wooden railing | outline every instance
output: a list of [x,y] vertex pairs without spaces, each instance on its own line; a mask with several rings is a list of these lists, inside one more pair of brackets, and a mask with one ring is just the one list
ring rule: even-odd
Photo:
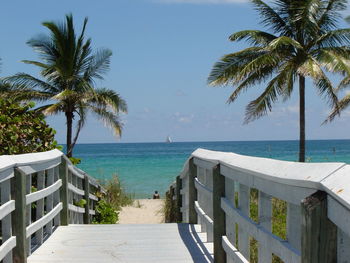
[[[174,201],[173,205],[178,211],[176,221],[196,224],[200,224],[202,231],[207,233],[207,242],[213,242],[214,248],[214,262],[249,262],[252,242],[252,238],[256,241],[258,246],[257,260],[261,263],[266,263],[274,261],[293,262],[350,262],[350,166],[343,163],[299,163],[282,161],[197,149],[186,163],[182,172],[167,193]],[[286,221],[285,231],[287,236],[283,239],[272,232],[274,204],[271,200],[282,200],[287,208],[284,217]],[[257,220],[250,215],[251,207],[251,191],[258,192],[257,202],[258,206]]]
[[[5,263],[16,262],[22,263],[26,261],[31,252],[41,245],[48,236],[60,225],[90,223],[92,217],[95,213],[95,205],[98,199],[95,193],[103,190],[95,180],[79,169],[73,166],[64,154],[56,149],[47,152],[8,156],[0,156],[0,181],[1,203],[0,209],[1,231],[0,261]],[[83,198],[85,202],[85,207],[76,206]]]

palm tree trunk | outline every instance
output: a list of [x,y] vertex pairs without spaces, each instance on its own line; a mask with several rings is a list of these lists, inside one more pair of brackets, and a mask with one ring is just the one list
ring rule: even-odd
[[299,76],[299,123],[300,127],[299,147],[299,162],[305,162],[305,77],[303,76]]
[[65,113],[66,117],[67,130],[66,145],[67,148],[66,153],[67,157],[72,157],[72,131],[73,117],[73,113],[71,112],[67,112]]

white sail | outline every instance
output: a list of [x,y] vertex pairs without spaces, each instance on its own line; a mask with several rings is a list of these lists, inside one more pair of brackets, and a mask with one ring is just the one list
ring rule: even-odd
[[172,141],[171,137],[169,136],[167,136],[166,141],[167,143],[171,143]]

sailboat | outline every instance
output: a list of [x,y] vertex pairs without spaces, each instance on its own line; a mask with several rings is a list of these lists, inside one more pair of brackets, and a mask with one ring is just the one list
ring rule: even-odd
[[172,143],[172,140],[170,136],[167,136],[166,141],[166,143]]

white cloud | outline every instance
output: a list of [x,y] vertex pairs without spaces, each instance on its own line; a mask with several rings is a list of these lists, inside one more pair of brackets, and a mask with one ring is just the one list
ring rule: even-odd
[[195,4],[231,4],[242,3],[246,3],[250,1],[248,0],[155,0],[155,2],[162,3],[176,3]]
[[192,123],[192,122],[194,118],[194,114],[182,114],[178,112],[176,112],[175,114],[174,112],[173,119],[174,119],[179,123],[185,124]]

